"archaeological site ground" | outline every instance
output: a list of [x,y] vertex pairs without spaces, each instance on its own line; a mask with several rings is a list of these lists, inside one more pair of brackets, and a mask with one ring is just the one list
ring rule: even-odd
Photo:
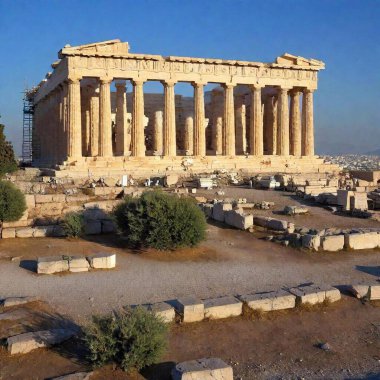
[[[77,46],[64,45],[46,77],[25,94],[23,160],[16,170],[4,170],[0,184],[0,379],[129,379],[172,380],[295,379],[380,379],[380,170],[349,170],[314,153],[314,94],[317,89],[319,71],[325,68],[323,61],[284,53],[269,63],[232,60],[139,54],[132,52],[127,42],[111,40]],[[193,96],[177,95],[175,89],[180,82],[193,86]],[[144,84],[152,80],[163,86],[163,93],[144,92]],[[160,351],[161,342],[167,349]]]

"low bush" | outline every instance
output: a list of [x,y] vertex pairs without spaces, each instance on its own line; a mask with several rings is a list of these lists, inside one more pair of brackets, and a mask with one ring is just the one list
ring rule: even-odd
[[22,216],[26,209],[26,203],[24,194],[13,184],[7,181],[0,181],[0,222],[10,222],[19,220]]
[[203,213],[192,198],[178,198],[164,193],[160,191],[147,191],[142,194],[140,198],[134,198],[127,196],[122,203],[118,205],[114,211],[116,221],[119,228],[126,236],[128,242],[131,246],[136,247],[146,246],[162,250],[188,246],[194,246],[204,239],[206,234],[206,221]]
[[106,316],[94,316],[92,322],[85,330],[84,342],[89,352],[89,358],[95,367],[103,366],[108,363],[115,363],[125,371],[128,371],[134,368],[138,370],[158,362],[166,350],[167,342],[167,325],[159,318],[142,308],[138,308],[132,309]]
[[85,226],[85,222],[83,213],[79,212],[70,212],[72,213],[67,213],[64,217],[63,224],[63,228],[66,235],[70,237],[79,237],[83,235],[84,233]]

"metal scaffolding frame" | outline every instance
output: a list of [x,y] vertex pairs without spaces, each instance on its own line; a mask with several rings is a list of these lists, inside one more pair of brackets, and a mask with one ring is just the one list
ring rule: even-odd
[[32,164],[32,151],[33,129],[33,120],[34,108],[32,100],[28,95],[28,91],[25,91],[23,101],[23,131],[22,154],[22,159],[24,164]]

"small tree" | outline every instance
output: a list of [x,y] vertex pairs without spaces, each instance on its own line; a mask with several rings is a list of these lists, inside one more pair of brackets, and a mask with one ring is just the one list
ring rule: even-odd
[[4,130],[5,126],[2,124],[0,124],[0,176],[6,173],[10,173],[16,171],[18,166],[15,157],[12,145],[9,141],[6,141]]
[[26,209],[26,203],[24,194],[13,184],[7,181],[0,181],[0,222],[10,222],[19,220],[22,216]]
[[70,237],[79,237],[83,235],[84,234],[85,226],[85,222],[83,213],[79,212],[70,212],[65,215],[63,220],[63,224],[62,225],[66,235]]
[[133,368],[139,370],[147,366],[158,362],[167,348],[167,326],[160,318],[142,308],[138,308],[132,309],[107,316],[94,316],[92,322],[85,330],[84,342],[89,351],[89,358],[95,367],[98,367],[113,362],[120,366],[124,371],[128,371]]
[[114,213],[119,228],[126,236],[128,242],[131,246],[136,247],[145,246],[160,249],[173,249],[185,246],[195,246],[205,238],[206,224],[205,216],[196,204],[192,198],[178,198],[164,193],[160,191],[147,191],[139,198],[126,197],[122,203],[115,208]]

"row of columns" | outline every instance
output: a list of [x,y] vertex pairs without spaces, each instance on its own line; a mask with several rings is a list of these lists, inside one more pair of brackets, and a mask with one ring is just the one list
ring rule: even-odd
[[[277,127],[277,131],[273,130],[271,134],[276,135],[276,154],[281,155],[310,156],[314,155],[313,102],[312,90],[304,89],[302,100],[302,115],[300,108],[300,101],[301,89],[278,88],[277,113],[273,111],[273,122]],[[116,82],[117,103],[116,122],[117,128],[116,155],[125,155],[131,142],[131,156],[141,157],[145,156],[144,121],[144,108],[143,81],[133,81],[133,100],[131,141],[128,140],[126,129],[126,92],[125,82]],[[80,158],[82,154],[81,101],[80,79],[68,79],[68,117],[67,154],[70,159]],[[97,149],[100,157],[109,157],[113,156],[111,120],[111,95],[110,86],[112,79],[100,79],[99,108],[99,144],[98,149],[92,148],[91,153]],[[262,98],[262,87],[257,85],[250,85],[251,97],[249,137],[249,154],[259,156],[264,155],[264,128]],[[163,156],[176,156],[175,97],[174,88],[175,82],[164,82],[163,149]],[[206,156],[206,148],[204,88],[205,83],[193,83],[194,91],[194,113],[193,156]],[[224,100],[222,154],[228,156],[235,156],[235,128],[234,85],[225,84],[224,89]],[[289,94],[290,96],[290,110],[289,107]]]

